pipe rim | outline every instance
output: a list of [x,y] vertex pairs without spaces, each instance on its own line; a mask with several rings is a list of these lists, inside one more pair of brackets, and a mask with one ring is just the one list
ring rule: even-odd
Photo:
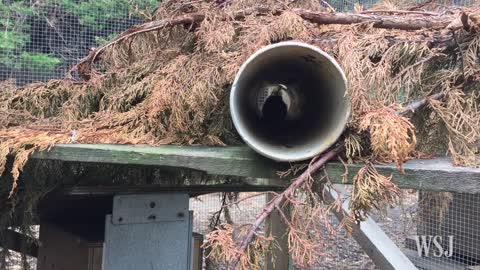
[[[332,146],[338,139],[344,131],[351,113],[351,107],[350,100],[347,94],[348,90],[348,82],[345,74],[343,70],[335,59],[327,53],[315,46],[303,42],[293,41],[285,41],[268,45],[253,53],[241,66],[237,72],[234,81],[232,85],[229,99],[230,105],[230,112],[235,128],[244,142],[251,148],[258,153],[266,157],[277,161],[288,162],[293,162],[306,160],[322,153]],[[234,101],[235,92],[239,91],[236,86],[239,79],[244,70],[250,63],[254,59],[260,55],[270,50],[288,46],[298,46],[306,48],[316,52],[329,61],[333,65],[340,75],[345,86],[345,101],[347,106],[345,115],[342,121],[343,126],[341,129],[337,129],[331,137],[332,139],[309,152],[305,152],[294,156],[290,155],[274,155],[269,151],[265,151],[253,140],[249,136],[246,131],[239,127],[240,124],[239,117],[236,112],[238,111],[236,103]]]

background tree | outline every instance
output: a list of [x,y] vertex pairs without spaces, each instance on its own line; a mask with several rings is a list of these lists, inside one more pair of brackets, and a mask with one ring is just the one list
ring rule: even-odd
[[70,66],[86,55],[89,48],[97,46],[107,41],[120,32],[134,24],[144,21],[144,15],[148,14],[157,8],[159,4],[159,0],[90,0],[86,1],[72,0],[43,0],[31,1],[5,0],[0,2],[0,80],[15,78],[18,84],[23,84],[35,81],[45,80],[63,75]]

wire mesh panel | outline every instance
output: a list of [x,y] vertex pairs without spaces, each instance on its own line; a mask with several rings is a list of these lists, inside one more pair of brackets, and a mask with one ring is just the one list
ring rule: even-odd
[[[373,262],[362,249],[358,243],[351,237],[347,234],[345,230],[341,230],[335,235],[324,234],[327,236],[325,245],[322,251],[323,255],[318,259],[318,263],[309,270],[328,270],[332,269],[359,270],[366,270],[375,269],[375,266]],[[337,218],[332,215],[330,218],[330,222],[336,226],[339,224]],[[318,225],[322,227],[322,224]]]
[[[230,207],[224,207],[221,215],[217,217],[216,213],[221,209],[223,197],[222,193],[215,193],[192,198],[190,202],[190,208],[194,213],[194,232],[205,234],[211,231],[212,222],[217,224],[228,221],[238,225],[253,223],[257,214],[261,212],[267,201],[267,195],[262,193],[239,193],[237,200],[241,203],[235,204],[226,204]],[[318,222],[318,229],[325,238],[322,246],[318,250],[321,255],[313,267],[308,270],[355,269],[360,269],[365,270],[374,269],[375,266],[371,260],[356,242],[343,230],[338,231],[337,235],[331,235],[327,230],[323,222]],[[335,226],[339,225],[338,221],[332,214],[329,218],[329,222]]]
[[440,265],[447,266],[451,269],[479,269],[480,263],[480,194],[445,193],[419,192],[419,196],[417,218],[417,235],[411,239],[407,239],[407,248],[414,250],[418,253],[413,258],[418,264],[426,269],[436,269]]
[[[100,46],[131,26],[148,20],[160,2],[156,0],[39,0],[35,1],[3,0],[0,3],[0,81],[13,79],[18,85],[39,81],[63,78],[68,71],[94,48]],[[432,193],[413,191],[405,191],[400,205],[389,210],[384,214],[377,214],[373,217],[397,245],[402,247],[420,269],[479,269],[480,261],[480,195],[448,193]],[[335,236],[329,236],[318,263],[313,269],[375,269],[373,263],[354,240],[342,231]],[[191,199],[190,206],[194,213],[194,231],[206,235],[217,221],[214,215],[221,207],[223,194],[210,194]],[[229,219],[236,224],[249,224],[261,210],[267,198],[264,194],[244,201],[237,206],[230,207],[227,215],[224,211],[222,219]],[[338,11],[353,11],[356,4],[361,5],[367,8],[377,4],[378,0],[328,0],[327,3]],[[446,5],[472,5],[476,0],[443,0],[435,3]],[[12,262],[12,269],[17,268],[20,260]],[[331,216],[331,223],[339,224],[335,218]],[[242,194],[247,197],[255,194]]]
[[[151,18],[152,14],[159,4],[159,0],[41,0],[37,1],[5,0],[0,2],[0,81],[14,79],[18,85],[51,79],[62,78],[69,69],[80,60],[88,55],[90,50],[105,43],[130,26],[140,23]],[[356,4],[369,8],[380,1],[377,0],[329,0],[324,2],[339,11],[352,11]],[[436,1],[440,4],[469,5],[473,4],[475,0],[447,0],[443,1]]]
[[22,85],[27,83],[63,77],[70,67],[88,54],[90,49],[101,45],[132,25],[142,22],[145,16],[155,9],[160,3],[156,0],[95,0],[91,1],[59,0],[23,1],[8,0],[0,2],[0,81],[8,79],[15,79],[18,85]]
[[[433,270],[452,269],[477,269],[480,265],[480,195],[437,192],[425,192],[413,190],[403,190],[400,201],[397,206],[374,213],[372,217],[396,245],[402,249],[405,253],[419,269]],[[309,270],[346,269],[377,269],[372,261],[362,249],[358,243],[343,230],[334,235],[325,234],[325,245],[319,250],[322,254],[315,265]],[[222,204],[222,193],[205,195],[191,199],[190,206],[194,213],[194,231],[204,234],[209,232],[212,218],[215,219],[214,213],[220,209]],[[266,195],[257,196],[253,193],[242,193],[239,198],[247,198],[252,197],[252,199],[243,200],[240,204],[230,207],[229,219],[236,224],[249,224],[253,222],[256,214],[260,213],[266,201]],[[332,215],[330,219],[331,224],[338,225],[338,220]],[[225,218],[222,214],[219,222],[225,222]],[[322,231],[323,225],[320,221],[318,225]]]
[[[325,2],[332,6],[337,11],[352,11],[356,5],[360,5],[364,8],[370,8],[376,4],[383,1],[379,0],[327,0]],[[450,5],[467,6],[475,4],[475,0],[437,0],[436,3],[440,5]],[[421,3],[425,1],[418,0],[416,1],[390,1],[391,3],[396,4],[401,3],[416,2]]]

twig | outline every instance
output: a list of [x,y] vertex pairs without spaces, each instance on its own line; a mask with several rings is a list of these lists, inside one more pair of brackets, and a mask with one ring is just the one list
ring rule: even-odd
[[[82,77],[89,78],[92,70],[92,65],[99,56],[101,54],[108,48],[124,40],[139,34],[155,31],[168,27],[172,27],[178,25],[189,25],[202,22],[205,18],[205,13],[201,12],[178,16],[174,18],[144,23],[145,24],[136,25],[119,34],[116,38],[96,49],[90,52],[88,56],[84,58],[68,72],[78,71]],[[256,13],[262,14],[267,13],[272,13],[274,16],[279,14],[283,11],[275,10],[271,10],[261,6],[259,7],[246,9],[236,12],[233,16],[234,19],[238,20],[242,19],[251,14]]]
[[427,104],[429,100],[438,100],[444,97],[444,93],[438,93],[429,96],[417,101],[410,103],[402,110],[397,112],[398,115],[403,115],[409,113],[407,112],[412,112],[423,106]]
[[[225,205],[226,205],[226,201],[227,193],[223,193],[222,196],[222,203],[220,209],[212,215],[212,219],[210,223],[210,228],[215,229],[220,223],[221,215]],[[215,222],[214,220],[215,218]]]
[[431,60],[442,55],[437,53],[438,54],[433,54],[428,57],[421,60],[411,65],[410,65],[404,69],[398,74],[396,75],[394,79],[397,79],[405,75],[407,72],[420,65],[422,65]]
[[230,207],[234,205],[237,205],[242,202],[259,196],[263,196],[269,194],[278,195],[278,193],[277,192],[269,191],[265,191],[267,192],[262,192],[256,193],[234,201],[227,204],[220,206],[224,208],[226,207]]
[[[96,60],[98,56],[102,53],[109,47],[113,46],[121,41],[131,37],[139,34],[157,30],[164,28],[168,26],[171,27],[176,25],[185,24],[191,24],[197,22],[203,21],[205,15],[202,13],[194,13],[192,14],[184,15],[176,18],[157,21],[150,22],[139,25],[134,26],[118,35],[116,38],[102,46],[93,51],[85,58],[78,64],[76,70],[80,72],[83,68],[84,69],[91,72],[91,67],[92,63]],[[85,74],[87,78],[90,74]]]
[[466,80],[465,73],[464,56],[462,48],[459,43],[457,39],[456,32],[454,31],[452,31],[452,35],[455,42],[458,48],[461,60],[461,68],[463,79]]
[[359,12],[362,14],[376,14],[380,13],[397,14],[415,14],[429,16],[439,16],[442,14],[438,13],[422,11],[404,10],[367,10],[365,11]]
[[336,156],[343,148],[343,146],[337,146],[325,154],[321,156],[318,160],[313,163],[298,177],[290,184],[290,186],[281,193],[264,207],[261,213],[256,217],[255,222],[251,226],[248,231],[246,235],[243,239],[238,254],[231,261],[228,268],[232,270],[236,269],[242,255],[243,256],[249,244],[252,242],[257,231],[260,226],[269,215],[278,207],[284,202],[286,198],[291,196],[296,189],[309,179],[310,175],[315,172],[323,166],[328,161]]
[[324,0],[320,0],[326,7],[327,5],[327,7],[331,12],[335,12],[336,11],[335,8],[326,1]]
[[433,0],[427,0],[422,3],[420,3],[407,9],[407,10],[411,11],[422,8],[431,3],[435,1]]

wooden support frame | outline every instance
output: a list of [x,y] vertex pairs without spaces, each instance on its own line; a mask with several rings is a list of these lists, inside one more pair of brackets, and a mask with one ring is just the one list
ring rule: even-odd
[[[359,224],[352,227],[352,236],[372,260],[379,269],[386,270],[413,270],[417,269],[415,266],[399,247],[396,246],[393,242],[371,218],[368,218]],[[290,259],[288,253],[288,242],[286,234],[287,227],[284,223],[279,214],[275,211],[267,218],[266,222],[267,234],[273,235],[277,240],[278,246],[271,251],[267,256],[265,270],[288,270],[290,266]],[[323,194],[326,200],[331,203],[335,201],[339,196],[343,202],[341,210],[332,209],[335,216],[340,222],[349,214],[348,199],[344,196],[347,193],[342,185],[335,185],[335,190],[331,189],[326,190]],[[267,196],[267,201],[273,198],[272,193]]]
[[[35,153],[30,157],[34,160],[55,160],[65,162],[103,164],[118,166],[147,166],[171,170],[188,171],[200,173],[200,177],[189,175],[169,183],[157,183],[153,186],[134,186],[135,193],[146,191],[152,187],[157,191],[185,191],[195,194],[195,188],[209,186],[208,190],[223,191],[231,191],[232,187],[237,188],[246,186],[253,189],[266,190],[281,189],[289,184],[288,179],[279,179],[277,171],[283,171],[289,168],[289,164],[274,162],[258,155],[247,147],[211,147],[161,146],[157,147],[122,145],[92,145],[71,145],[56,145],[49,150]],[[404,164],[404,174],[398,171],[396,164],[377,164],[376,167],[380,173],[393,176],[393,181],[401,188],[410,188],[431,191],[443,191],[475,194],[480,192],[480,168],[455,167],[447,157],[429,160],[411,160]],[[381,269],[417,269],[383,232],[374,221],[369,219],[354,227],[353,236],[366,252]],[[67,196],[78,195],[113,195],[125,192],[125,188],[131,191],[132,186],[117,187],[111,183],[104,186],[109,189],[94,193],[95,185],[102,185],[107,183],[91,181],[85,186],[80,183],[66,179],[62,180]],[[353,176],[364,164],[350,164],[346,166],[339,162],[330,162],[325,166],[332,183],[341,183],[343,174],[348,170],[348,178],[345,184],[350,184]],[[278,218],[272,217],[269,221],[271,230],[278,236],[282,228]],[[348,212],[348,202],[344,202],[342,209],[334,214],[341,220]],[[327,199],[334,200],[337,196],[335,192],[326,193]],[[280,262],[282,268],[287,267],[288,259]],[[235,179],[234,183],[223,179]],[[220,176],[219,180],[213,176]]]
[[[66,231],[64,227],[43,220],[40,225],[40,237],[39,241],[43,244],[39,247],[37,265],[37,270],[56,270],[60,269],[79,270],[99,270],[99,262],[94,260],[99,258],[93,256],[100,246],[101,245],[93,245],[80,237],[70,232]],[[91,267],[95,265],[97,267]]]
[[[266,235],[270,235],[274,236],[276,241],[276,245],[272,249],[266,256],[265,265],[264,270],[288,270],[291,262],[290,261],[288,245],[288,237],[287,233],[288,227],[282,218],[281,214],[276,209],[272,214],[268,216],[265,222],[266,226]],[[275,195],[270,193],[266,194],[266,203],[274,199]],[[288,209],[284,209],[284,214],[288,215],[290,214]]]
[[[177,146],[160,146],[156,147],[148,146],[117,145],[99,144],[92,145],[86,144],[72,144],[70,145],[57,145],[48,151],[37,152],[32,155],[32,159],[45,159],[78,162],[102,163],[124,165],[144,165],[181,168],[201,171],[211,175],[231,176],[244,178],[245,184],[253,186],[275,186],[279,187],[288,185],[288,180],[280,180],[276,172],[288,169],[288,164],[274,162],[258,155],[252,150],[247,147],[231,147]],[[380,173],[393,176],[393,181],[401,188],[408,188],[432,191],[446,191],[464,193],[480,193],[480,168],[455,167],[447,157],[428,160],[410,160],[403,165],[404,173],[399,172],[395,164],[380,164],[376,166]],[[332,182],[341,183],[345,168],[340,162],[329,162],[326,167]],[[349,179],[347,183],[351,183],[351,179],[363,165],[359,164],[351,164],[347,166],[349,173]]]
[[[413,263],[409,259],[393,242],[375,222],[372,218],[367,218],[366,220],[352,226],[352,236],[372,260],[379,269],[386,270],[415,270],[417,269]],[[349,214],[349,200],[342,197],[342,195],[347,193],[341,185],[334,185],[335,190],[330,189],[324,193],[327,201],[334,202],[339,196],[343,202],[341,209],[337,211],[333,210],[336,217],[340,222]]]
[[22,253],[22,252],[29,256],[36,257],[38,256],[38,245],[37,240],[30,237],[21,233],[8,229],[7,229],[2,232],[2,237],[3,241],[0,244],[1,247],[18,252]]

